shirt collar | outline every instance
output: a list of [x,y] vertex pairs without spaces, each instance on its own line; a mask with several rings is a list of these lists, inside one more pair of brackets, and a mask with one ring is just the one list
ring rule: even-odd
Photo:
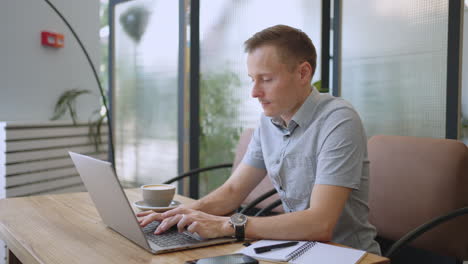
[[313,114],[320,98],[320,94],[318,90],[312,85],[312,91],[298,110],[293,116],[287,128],[285,121],[280,117],[272,117],[271,122],[275,125],[280,128],[289,130],[291,133],[297,126],[304,127],[308,126],[312,122]]

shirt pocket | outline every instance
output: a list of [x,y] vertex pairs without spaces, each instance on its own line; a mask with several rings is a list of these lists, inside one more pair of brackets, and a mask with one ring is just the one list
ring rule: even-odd
[[282,171],[283,181],[285,184],[285,191],[289,204],[296,210],[304,210],[309,206],[310,196],[315,180],[315,166],[310,157],[302,154],[290,154],[285,156],[284,162],[284,166]]

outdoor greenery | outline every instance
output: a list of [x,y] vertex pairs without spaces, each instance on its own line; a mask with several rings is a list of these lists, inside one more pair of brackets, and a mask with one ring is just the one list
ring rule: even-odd
[[313,85],[313,86],[317,88],[317,90],[321,93],[329,93],[329,88],[327,87],[322,87],[322,82],[323,81],[319,80],[311,84]]
[[462,139],[466,139],[464,140],[468,139],[468,118],[466,118],[462,116],[461,121],[461,133],[460,138]]
[[[235,149],[241,133],[242,128],[237,126],[235,122],[238,118],[238,113],[240,100],[233,96],[233,91],[240,88],[240,78],[234,73],[227,70],[222,72],[212,72],[201,75],[200,84],[200,167],[210,166],[222,163],[229,163],[233,161]],[[230,170],[225,168],[225,171],[219,170],[202,174],[200,178],[200,196],[203,196],[226,181],[230,174]]]
[[143,6],[134,6],[125,11],[119,18],[119,20],[124,30],[128,35],[132,39],[137,43],[139,43],[142,37],[146,30],[150,14],[147,8]]

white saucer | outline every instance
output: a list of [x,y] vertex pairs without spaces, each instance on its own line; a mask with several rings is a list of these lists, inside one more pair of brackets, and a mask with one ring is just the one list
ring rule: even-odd
[[162,212],[170,210],[175,208],[181,204],[181,202],[174,200],[173,200],[169,206],[165,207],[155,207],[147,205],[143,200],[139,200],[141,201],[134,202],[133,205],[139,209],[143,211],[146,210],[152,210],[156,212]]

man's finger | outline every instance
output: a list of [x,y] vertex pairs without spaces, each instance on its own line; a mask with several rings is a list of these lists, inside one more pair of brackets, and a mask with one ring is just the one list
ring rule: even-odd
[[160,234],[166,231],[173,226],[178,223],[181,218],[181,215],[175,215],[175,216],[164,219],[155,231],[154,234]]
[[148,215],[154,212],[155,211],[150,210],[146,211],[138,212],[136,215],[139,217],[147,216]]
[[184,214],[188,213],[187,209],[186,208],[182,208],[178,207],[179,208],[175,208],[171,210],[167,211],[162,214],[165,218],[168,217],[174,216],[180,214]]
[[197,232],[198,226],[199,226],[197,222],[195,221],[193,222],[187,227],[187,231],[191,233],[193,233]]
[[191,218],[188,215],[184,214],[183,214],[180,221],[178,222],[177,227],[179,232],[183,232],[186,226],[189,226],[192,222]]
[[164,218],[161,215],[161,214],[153,212],[153,213],[150,214],[144,217],[140,223],[140,226],[145,226],[150,223],[154,221],[160,221]]

